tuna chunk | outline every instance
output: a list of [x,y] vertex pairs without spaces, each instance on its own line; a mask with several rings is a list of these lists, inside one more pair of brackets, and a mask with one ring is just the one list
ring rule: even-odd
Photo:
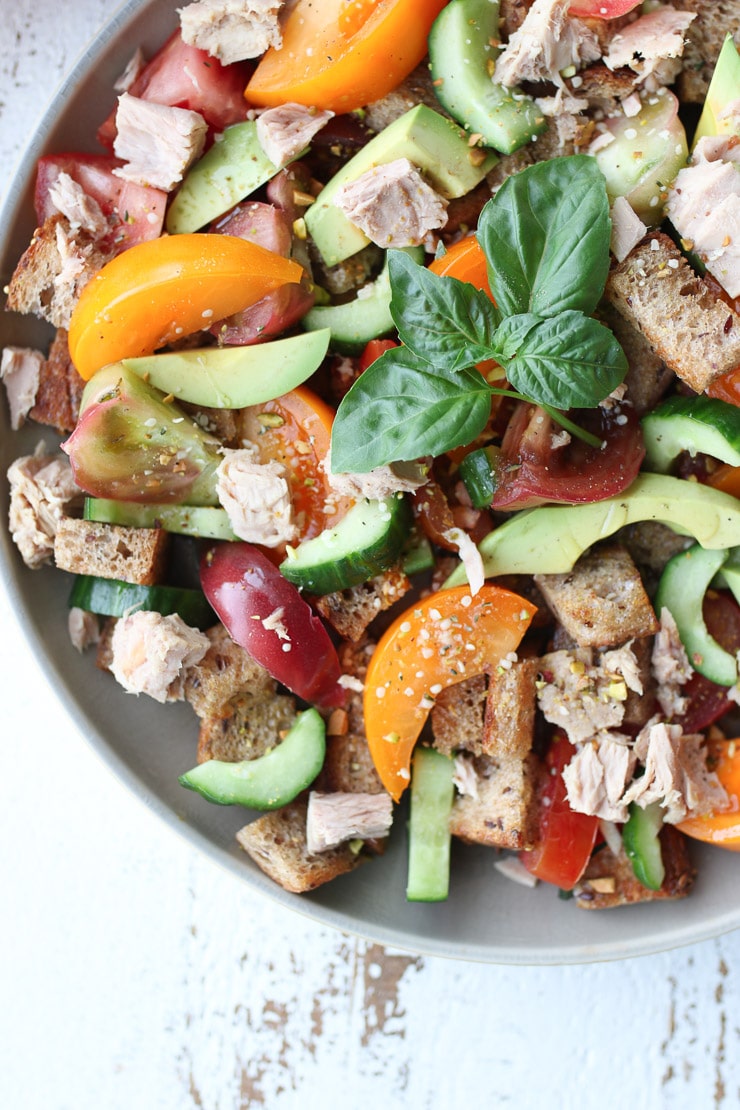
[[632,777],[638,759],[629,745],[628,737],[612,733],[602,733],[597,742],[584,744],[577,752],[563,772],[563,780],[566,786],[569,805],[577,812],[594,815],[608,821],[624,822],[627,817],[627,807],[623,800],[625,789]]
[[317,853],[331,849],[348,840],[359,839],[363,840],[387,836],[392,822],[392,801],[388,793],[332,793],[328,794],[312,791],[309,796],[306,828],[307,844],[309,853]]
[[100,628],[97,616],[93,613],[74,606],[69,609],[68,620],[68,632],[73,646],[80,652],[100,641]]
[[112,172],[125,180],[145,186],[151,186],[168,192],[181,181],[187,169],[202,151],[207,133],[207,124],[199,113],[180,108],[159,104],[124,93],[119,99],[116,120],[117,133],[114,145],[115,154],[127,163]]
[[625,794],[623,800],[627,805],[633,802],[643,808],[657,801],[665,811],[664,819],[667,824],[680,823],[687,815],[698,816],[726,806],[729,800],[716,774],[707,770],[703,735],[684,735],[680,726],[661,723],[651,723],[641,732],[634,749],[645,763],[645,774],[635,780]]
[[179,10],[182,38],[188,44],[206,51],[225,65],[262,55],[269,47],[281,48],[282,40],[278,16],[285,0],[201,0]]
[[332,111],[322,110],[293,103],[287,103],[278,107],[268,109],[259,116],[256,122],[256,129],[259,142],[267,156],[277,167],[282,168],[297,157],[307,147],[314,136],[335,115]]
[[34,455],[19,458],[9,468],[10,497],[9,524],[13,540],[20,551],[26,565],[34,569],[51,560],[54,549],[54,538],[67,507],[80,496],[80,491],[74,482],[70,464],[65,456],[51,456],[38,452]]
[[696,17],[695,13],[675,10],[669,7],[664,7],[640,17],[614,36],[604,62],[612,70],[626,66],[638,73],[643,81],[655,74],[658,84],[672,83],[680,70],[680,63],[666,65],[665,63],[680,58],[684,48],[683,33]]
[[692,243],[692,248],[731,297],[740,297],[740,167],[730,160],[707,160],[707,156],[721,154],[723,146],[701,139],[694,154],[694,164],[681,170],[670,190],[666,210],[668,217],[684,240]]
[[429,232],[444,227],[447,221],[447,201],[427,184],[416,167],[407,158],[400,158],[374,168],[338,189],[335,201],[337,207],[373,242],[383,248],[401,248],[421,244]]
[[12,430],[17,430],[21,427],[27,415],[35,403],[39,385],[41,368],[45,360],[43,354],[37,350],[9,346],[3,349],[0,365],[0,376],[5,386],[9,404]]
[[258,543],[268,547],[276,547],[295,538],[296,528],[293,522],[290,490],[283,465],[275,460],[264,464],[255,461],[253,451],[245,449],[227,452],[217,471],[217,492],[221,503],[227,512],[236,535],[247,542]]
[[596,34],[582,21],[568,16],[569,0],[535,0],[519,29],[511,35],[509,42],[496,61],[494,81],[509,87],[517,85],[524,81],[549,81],[562,85],[561,73],[565,69],[598,59],[601,54]]
[[49,188],[49,197],[56,211],[66,217],[72,230],[76,231],[82,229],[95,237],[100,237],[108,231],[108,223],[97,201],[86,193],[80,184],[62,170]]
[[113,85],[114,90],[121,93],[128,92],[140,76],[146,65],[146,59],[141,47],[137,47],[134,53],[129,60],[124,69]]
[[647,232],[647,227],[636,214],[625,197],[616,197],[611,209],[612,226],[611,241],[611,250],[618,262],[623,262],[635,246],[640,242]]
[[687,705],[687,699],[681,695],[681,689],[688,681],[693,673],[673,616],[667,608],[663,607],[660,614],[660,627],[654,640],[651,662],[652,673],[657,683],[657,697],[663,713],[669,718],[683,714]]
[[141,610],[117,620],[111,640],[112,657],[110,667],[114,676],[127,692],[138,694],[145,693],[160,702],[182,700],[185,674],[188,668],[200,662],[211,645],[206,635],[186,625],[178,615],[163,616],[157,612]]
[[633,690],[639,681],[637,660],[629,645],[625,645],[621,650],[607,653],[608,662],[603,659],[598,667],[592,664],[590,651],[581,649],[572,653],[564,650],[552,652],[541,658],[540,665],[543,682],[539,684],[538,695],[539,707],[548,721],[565,730],[572,743],[581,743],[594,737],[603,730],[613,729],[622,723],[628,684]]
[[325,462],[325,466],[331,488],[340,495],[358,500],[362,498],[375,499],[382,499],[398,492],[413,492],[428,482],[428,468],[422,464],[410,462],[401,462],[379,466],[365,473],[343,472],[336,473],[331,470],[330,455]]

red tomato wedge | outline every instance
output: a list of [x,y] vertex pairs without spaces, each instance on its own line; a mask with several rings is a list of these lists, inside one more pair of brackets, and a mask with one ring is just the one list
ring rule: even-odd
[[101,367],[121,359],[148,354],[173,341],[207,327],[214,321],[236,313],[285,283],[301,281],[302,266],[243,239],[219,234],[170,235],[134,246],[105,265],[84,288],[70,320],[69,347],[72,361],[83,378],[88,379]]
[[581,18],[594,18],[606,20],[617,18],[630,12],[639,6],[642,0],[571,0],[569,8],[569,15]]
[[371,659],[365,682],[364,705],[365,727],[372,759],[384,786],[397,802],[409,783],[411,754],[437,694],[449,686],[493,668],[510,652],[515,652],[534,615],[535,607],[519,595],[492,585],[485,585],[474,598],[466,586],[435,592],[401,615],[381,638]]
[[740,851],[740,740],[733,739],[721,741],[709,741],[708,766],[716,772],[730,799],[730,804],[727,810],[706,816],[689,818],[677,826],[680,831],[691,837],[734,851]]
[[298,0],[290,8],[282,22],[282,47],[278,50],[272,48],[264,55],[245,90],[247,101],[258,106],[271,107],[290,101],[342,113],[350,112],[386,95],[409,74],[427,53],[427,37],[435,19],[447,0]]
[[285,579],[262,551],[249,543],[220,543],[207,549],[201,561],[201,584],[207,599],[235,642],[240,645],[276,679],[306,701],[326,708],[342,706],[347,693],[338,683],[341,672],[338,656],[325,628],[295,587]]
[[546,774],[541,783],[538,798],[538,845],[533,851],[519,852],[519,858],[528,871],[540,879],[566,890],[572,889],[585,870],[596,842],[599,829],[599,818],[573,811],[568,803],[562,773],[575,753],[575,749],[564,735],[557,733],[553,739],[546,757]]

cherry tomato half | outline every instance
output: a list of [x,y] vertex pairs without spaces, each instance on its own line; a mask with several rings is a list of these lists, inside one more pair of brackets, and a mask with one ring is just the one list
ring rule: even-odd
[[706,816],[689,818],[677,826],[680,831],[691,837],[734,851],[740,851],[740,740],[733,739],[720,741],[709,741],[708,766],[716,772],[730,799],[730,805],[727,810]]

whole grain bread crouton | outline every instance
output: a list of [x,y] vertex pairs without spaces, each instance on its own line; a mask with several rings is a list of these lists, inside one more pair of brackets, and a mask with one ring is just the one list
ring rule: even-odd
[[362,687],[370,658],[375,646],[374,642],[366,639],[358,643],[345,643],[340,645],[338,651],[342,672],[356,681],[348,687],[347,703],[344,709],[337,711],[339,720],[332,713],[327,730],[326,755],[321,778],[322,789],[330,792],[375,794],[383,792],[384,788],[374,766],[367,740],[364,723]]
[[448,756],[460,750],[476,755],[485,755],[495,758],[524,758],[532,748],[536,700],[536,682],[539,664],[536,658],[513,662],[507,669],[502,667],[490,676],[479,675],[449,687],[438,694],[431,716],[434,746]]
[[683,898],[690,893],[695,877],[695,871],[689,857],[686,839],[677,829],[670,825],[664,825],[660,833],[660,839],[663,862],[665,867],[665,878],[660,889],[656,891],[643,886],[635,876],[631,863],[623,850],[616,856],[606,844],[594,853],[582,877],[574,889],[574,894],[577,906],[583,909],[607,909],[636,903]]
[[317,598],[315,604],[318,611],[343,638],[356,642],[360,640],[368,627],[379,614],[388,609],[404,596],[411,587],[411,582],[399,567],[394,567],[362,584]]
[[740,42],[740,0],[669,0],[671,6],[679,10],[696,13],[696,18],[687,30],[682,69],[678,79],[678,93],[682,102],[703,104],[715,65],[725,37],[728,32],[733,34],[736,42]]
[[277,684],[268,671],[253,659],[244,649],[234,641],[223,625],[219,623],[206,631],[211,645],[202,660],[189,673],[184,692],[185,698],[192,706],[197,715],[204,720],[224,719],[230,717],[242,706],[273,698],[276,692]]
[[306,833],[307,803],[296,801],[280,809],[268,813],[242,828],[236,835],[238,843],[263,872],[285,889],[294,893],[308,892],[341,875],[353,871],[364,859],[361,853],[356,853],[345,843],[323,852],[312,854],[308,849]]
[[580,558],[569,573],[536,575],[535,580],[542,591],[551,610],[574,641],[582,647],[607,647],[620,645],[631,639],[654,634],[658,628],[658,622],[636,567],[626,549],[617,543],[595,548]]
[[145,585],[154,585],[163,579],[169,539],[169,534],[160,529],[145,529],[106,524],[64,517],[59,524],[54,541],[54,559],[58,568],[77,574],[83,574]]
[[211,717],[202,719],[198,738],[197,759],[198,764],[213,760],[228,762],[240,762],[258,758],[279,745],[295,722],[297,714],[296,701],[292,696],[276,694],[266,699],[241,702],[229,717]]
[[67,330],[59,327],[49,349],[48,355],[41,367],[34,405],[28,415],[38,423],[51,426],[61,434],[72,432],[76,426],[82,394],[85,383],[72,363],[69,351]]
[[498,759],[486,757],[457,756],[455,782],[461,792],[455,797],[448,826],[452,835],[468,843],[518,850],[529,850],[534,847],[537,828],[537,813],[535,791],[540,765],[533,754],[523,758],[505,756]]
[[646,237],[624,260],[613,267],[606,285],[605,298],[622,316],[642,333],[659,358],[698,394],[704,392],[714,380],[740,364],[740,316],[693,271],[670,237],[658,232]]

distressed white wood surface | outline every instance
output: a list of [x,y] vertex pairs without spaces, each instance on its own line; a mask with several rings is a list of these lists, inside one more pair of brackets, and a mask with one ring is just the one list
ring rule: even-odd
[[[335,933],[255,896],[179,840],[115,782],[65,716],[38,671],[4,598],[0,600],[0,693],[3,761],[0,782],[2,912],[0,916],[0,1106],[5,1110],[231,1110],[322,1106],[322,1110],[515,1106],[516,1110],[547,1107],[730,1108],[740,1103],[740,933],[662,956],[579,968],[501,968],[416,958]],[[0,165],[9,168],[51,92],[111,7],[102,0],[79,0],[63,6],[51,0],[1,0],[5,43],[0,65]]]

